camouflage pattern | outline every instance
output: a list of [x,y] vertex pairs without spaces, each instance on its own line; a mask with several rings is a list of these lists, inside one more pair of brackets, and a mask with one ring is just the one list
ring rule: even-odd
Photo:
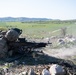
[[16,41],[18,39],[19,35],[20,34],[16,31],[12,29],[10,29],[10,31],[9,29],[5,35],[5,37],[6,37],[8,41]]
[[7,54],[8,48],[6,41],[4,38],[0,38],[0,58],[5,58]]
[[0,36],[1,34],[0,41],[0,58],[5,58],[9,53],[10,57],[12,55],[12,51],[9,51],[8,53],[8,46],[7,42],[16,41],[18,39],[21,32],[22,31],[16,28],[15,29],[11,29],[6,32],[2,31],[4,32],[1,32]]

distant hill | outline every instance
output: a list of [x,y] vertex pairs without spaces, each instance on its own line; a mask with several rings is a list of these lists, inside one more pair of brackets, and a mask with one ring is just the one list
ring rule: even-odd
[[2,17],[4,18],[0,18],[0,22],[18,22],[16,21],[20,22],[33,21],[46,21],[51,20],[53,19],[41,18],[31,18],[21,17],[17,18],[9,17]]

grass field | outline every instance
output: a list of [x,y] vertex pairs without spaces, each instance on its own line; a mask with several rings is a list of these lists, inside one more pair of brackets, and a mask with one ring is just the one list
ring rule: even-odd
[[21,34],[27,37],[33,37],[37,38],[46,37],[55,36],[53,35],[61,36],[61,30],[59,29],[66,27],[67,29],[67,34],[73,35],[76,36],[76,29],[75,31],[76,27],[76,22],[74,21],[40,21],[36,22],[0,22],[0,29],[4,29],[15,28],[13,27],[19,28],[23,30],[23,34]]
[[[64,28],[65,27],[67,28],[67,34],[72,35],[76,37],[76,21],[39,21],[39,22],[0,22],[0,30],[7,30],[11,28],[15,28],[16,27],[16,28],[19,28],[23,30],[22,36],[23,35],[23,37],[30,38],[31,37],[31,38],[42,38],[42,37],[61,36],[61,28]],[[55,41],[55,44],[53,44],[54,46],[53,46],[54,48],[53,49],[55,49],[55,51],[57,52],[56,54],[57,55],[58,52],[59,52],[58,46],[56,45],[56,41]],[[49,49],[51,53],[47,52],[52,55],[52,53],[56,53],[51,51],[52,50],[51,47],[47,47],[46,50],[48,51]],[[63,50],[63,54],[65,53],[66,54],[68,51],[65,48],[62,49]],[[73,57],[73,55],[72,56],[73,57],[73,62],[76,64],[76,60],[74,60],[74,59],[76,59],[76,55]],[[73,53],[71,52],[72,51],[72,49],[69,49],[69,51],[70,53]],[[64,49],[65,49],[65,52],[64,52]],[[2,63],[1,60],[0,63]],[[73,50],[75,49],[73,48]],[[60,53],[62,55],[61,52]],[[54,56],[55,54],[53,54]],[[59,58],[61,57],[62,58],[61,56]],[[58,52],[57,51],[58,50]],[[54,50],[53,51],[54,51]],[[67,51],[67,52],[66,52]],[[59,55],[59,54],[58,54]],[[57,56],[56,57],[57,57]],[[64,59],[65,59],[65,58]]]

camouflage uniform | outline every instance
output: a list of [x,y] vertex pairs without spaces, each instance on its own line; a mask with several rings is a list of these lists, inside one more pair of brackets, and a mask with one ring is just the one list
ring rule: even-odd
[[0,38],[0,58],[5,58],[7,54],[8,48],[7,43],[5,42],[7,42],[5,38],[1,37],[3,38]]
[[0,58],[5,58],[8,52],[8,46],[7,42],[16,41],[21,33],[21,30],[20,30],[16,28],[12,29],[11,29],[6,32],[6,34],[3,34],[5,35],[0,38]]

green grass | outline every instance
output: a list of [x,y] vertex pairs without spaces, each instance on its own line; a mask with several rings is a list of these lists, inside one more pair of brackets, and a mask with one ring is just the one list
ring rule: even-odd
[[[76,33],[76,30],[75,29],[76,29],[76,25],[75,22],[67,21],[66,22],[65,21],[43,21],[41,22],[40,20],[39,22],[0,22],[0,26],[1,28],[6,28],[7,29],[16,27],[16,28],[19,28],[23,30],[23,34],[24,36],[28,36],[28,37],[38,37],[38,38],[41,38],[41,37],[50,37],[50,36],[58,35],[59,36],[61,31],[53,32],[53,31],[63,28],[63,27],[67,27],[67,32],[68,34],[72,34],[76,36],[75,32]],[[52,32],[53,32],[53,33]]]

